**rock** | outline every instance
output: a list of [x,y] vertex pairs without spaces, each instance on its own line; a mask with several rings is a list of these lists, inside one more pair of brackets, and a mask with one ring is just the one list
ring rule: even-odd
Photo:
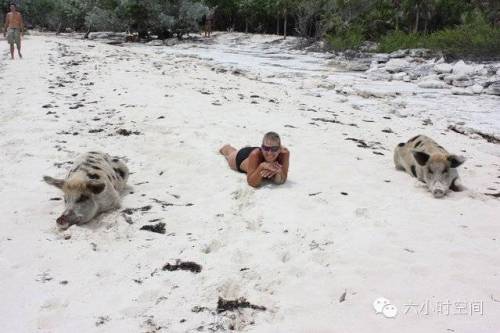
[[440,63],[442,64],[436,64],[433,69],[437,73],[451,73],[453,70],[453,66],[450,64],[444,63]]
[[125,40],[126,34],[127,33],[111,32],[94,32],[96,33],[92,33],[89,35],[89,39],[114,39]]
[[475,84],[474,83],[472,80],[466,79],[464,80],[453,80],[452,85],[456,87],[469,87]]
[[383,67],[384,66],[386,65],[380,65],[380,66],[377,64],[372,63],[372,66],[365,72],[368,73],[380,71],[385,71]]
[[134,33],[135,34],[129,33],[125,36],[125,41],[128,43],[135,43],[140,42],[140,39],[138,34]]
[[425,76],[420,79],[421,83],[423,81],[435,80],[439,80],[438,81],[442,78],[439,75],[435,74],[430,74],[432,75]]
[[113,40],[106,42],[106,44],[111,45],[119,45],[123,44],[123,41],[119,40]]
[[492,76],[496,74],[497,73],[497,69],[494,65],[490,65],[485,67],[485,72],[487,73],[483,74],[487,76]]
[[408,76],[409,77],[405,72],[402,72],[398,73],[392,74],[392,79],[397,81],[401,81],[406,77]]
[[392,75],[383,69],[378,69],[374,70],[369,70],[366,72],[367,76],[370,80],[386,81],[390,81],[392,79]]
[[389,61],[390,59],[389,55],[387,54],[376,54],[373,56],[373,60],[377,63],[385,63]]
[[468,95],[466,96],[474,95],[474,93],[471,89],[467,89],[454,87],[451,89],[451,93],[454,95]]
[[488,94],[500,96],[500,81],[499,81],[492,83],[488,88],[483,91]]
[[493,84],[497,82],[500,82],[500,76],[496,76],[494,77],[488,78],[485,80],[481,82],[477,82],[480,84],[485,88],[488,87]]
[[396,93],[395,92],[383,91],[379,91],[379,90],[366,87],[367,88],[355,88],[354,91],[358,96],[365,98],[371,98],[373,97],[378,98],[395,97]]
[[374,60],[373,59],[370,65],[370,68],[367,70],[376,70],[383,65],[382,63],[379,67],[379,63]]
[[406,82],[410,82],[411,81],[411,77],[409,75],[405,75],[403,78],[403,81]]
[[465,64],[464,61],[460,60],[453,66],[453,74],[465,76],[473,74],[475,72],[475,68],[472,66]]
[[386,63],[385,70],[389,72],[390,73],[396,73],[400,72],[405,71],[411,68],[410,62],[404,59],[392,59]]
[[341,53],[341,55],[343,55],[345,59],[352,59],[357,58],[359,57],[361,53],[357,50],[348,49]]
[[411,57],[415,57],[424,58],[429,57],[432,53],[432,51],[428,49],[420,48],[416,49],[411,49],[409,50],[409,54]]
[[149,42],[148,41],[147,45],[152,46],[163,46],[164,44],[162,40],[153,40]]
[[336,87],[335,90],[337,93],[345,95],[351,95],[355,93],[354,89],[352,87],[348,86],[338,86],[340,87]]
[[408,73],[413,80],[433,74],[434,64],[435,63],[425,63],[419,65]]
[[487,75],[488,73],[488,67],[487,69],[483,64],[479,65],[473,66],[473,74],[476,75]]
[[474,84],[470,89],[471,89],[473,93],[478,94],[482,93],[483,89],[483,87],[482,86],[478,84]]
[[167,39],[163,41],[164,45],[169,46],[173,46],[177,44],[179,43],[177,42],[179,42],[177,38],[170,38],[168,39]]
[[444,58],[442,57],[436,61],[436,64],[441,64],[446,62]]
[[365,60],[361,60],[357,61],[349,61],[346,65],[345,67],[347,71],[365,71],[369,69],[370,69],[370,62]]
[[449,87],[445,82],[431,79],[432,80],[425,80],[418,83],[418,87],[422,88],[437,89],[442,89],[449,88]]
[[391,53],[389,55],[390,58],[402,58],[407,56],[409,52],[407,49],[402,49],[404,50],[398,50]]
[[451,84],[454,82],[452,81],[465,81],[469,79],[470,78],[466,75],[461,75],[452,74],[448,75],[445,75],[443,79],[446,83]]

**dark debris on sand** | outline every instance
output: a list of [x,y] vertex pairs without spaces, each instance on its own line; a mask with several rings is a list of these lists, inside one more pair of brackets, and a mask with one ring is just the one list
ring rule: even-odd
[[219,297],[219,298],[217,306],[217,312],[219,313],[227,311],[232,311],[243,308],[248,308],[256,310],[265,311],[266,311],[266,307],[262,306],[254,305],[250,303],[244,298],[240,298],[236,300],[226,300],[222,298]]
[[133,134],[135,135],[139,135],[142,133],[138,131],[132,131],[125,129],[118,129],[116,133],[123,136],[129,136]]
[[200,273],[202,269],[202,266],[194,262],[182,262],[181,260],[177,259],[175,264],[171,264],[167,263],[167,264],[163,266],[162,270],[164,271],[169,270],[167,271],[187,270],[192,272],[193,273]]
[[131,215],[135,212],[137,211],[141,211],[143,212],[151,210],[152,206],[150,205],[146,205],[148,206],[145,206],[137,208],[127,208],[123,210],[122,209],[122,213],[129,215]]
[[166,224],[162,222],[161,222],[154,225],[145,225],[140,228],[140,230],[144,230],[162,234],[165,234],[166,231],[165,226]]

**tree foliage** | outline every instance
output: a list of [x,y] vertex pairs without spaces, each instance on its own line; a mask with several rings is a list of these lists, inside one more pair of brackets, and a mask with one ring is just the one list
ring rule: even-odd
[[[361,40],[379,40],[384,37],[395,33],[427,35],[464,26],[468,17],[475,13],[483,18],[487,27],[500,26],[500,0],[300,0],[17,0],[27,22],[34,26],[59,31],[68,28],[85,31],[89,29],[138,32],[141,37],[156,35],[162,38],[176,35],[180,37],[190,32],[199,31],[209,10],[215,10],[215,29],[265,33],[292,34],[315,40],[326,38],[338,45],[359,45]],[[0,4],[7,12],[9,0],[0,0]]]

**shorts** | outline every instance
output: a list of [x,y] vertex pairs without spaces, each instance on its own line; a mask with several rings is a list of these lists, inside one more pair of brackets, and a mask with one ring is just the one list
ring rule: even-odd
[[18,46],[20,45],[21,39],[21,34],[20,29],[16,28],[9,28],[7,32],[7,39],[8,43],[12,45],[15,44]]
[[258,148],[260,147],[244,147],[237,152],[236,159],[236,166],[239,172],[245,173],[244,172],[240,167],[243,161],[248,158],[250,154],[254,149]]

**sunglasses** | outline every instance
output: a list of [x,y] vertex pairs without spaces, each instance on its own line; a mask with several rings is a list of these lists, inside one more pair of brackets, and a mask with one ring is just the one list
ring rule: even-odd
[[275,153],[279,151],[281,147],[279,146],[270,146],[262,145],[261,148],[264,152],[271,152]]

